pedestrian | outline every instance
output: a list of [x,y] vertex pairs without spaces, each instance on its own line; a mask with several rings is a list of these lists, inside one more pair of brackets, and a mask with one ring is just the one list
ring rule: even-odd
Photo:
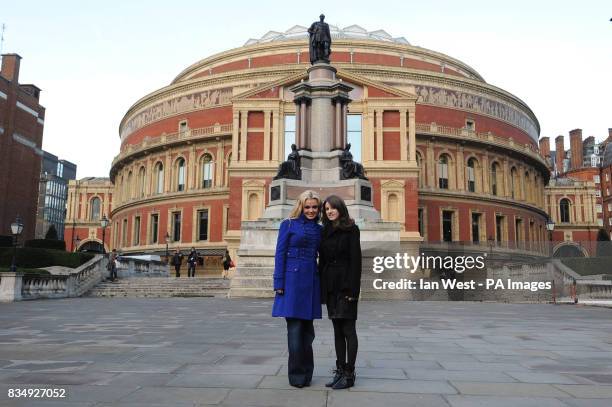
[[180,270],[182,262],[183,257],[178,248],[177,248],[172,258],[172,264],[175,268],[176,278],[180,278]]
[[321,318],[320,284],[317,269],[317,251],[321,236],[321,227],[318,223],[320,200],[316,192],[307,190],[299,196],[288,218],[281,222],[276,248],[273,281],[275,296],[272,312],[272,317],[285,317],[287,326],[288,352],[288,377],[290,385],[300,388],[310,385],[314,368],[312,344],[315,337],[313,320]]
[[322,212],[323,227],[319,255],[319,268],[321,277],[322,301],[327,306],[328,316],[332,321],[334,332],[334,340],[336,356],[336,367],[333,378],[326,386],[335,389],[345,389],[353,386],[355,381],[355,364],[357,355],[358,341],[356,330],[357,306],[360,293],[361,269],[362,261],[361,257],[360,232],[354,221],[350,218],[346,205],[342,199],[337,196],[333,195],[325,199]]
[[195,277],[195,270],[199,255],[198,254],[194,247],[192,247],[187,259],[188,265],[188,277]]
[[231,258],[228,250],[225,250],[225,253],[223,257],[223,271],[222,275],[223,279],[226,279],[228,275],[229,269],[234,266],[234,264]]
[[110,280],[113,282],[117,280],[118,254],[116,249],[113,249],[109,257],[109,259],[107,267],[110,272]]

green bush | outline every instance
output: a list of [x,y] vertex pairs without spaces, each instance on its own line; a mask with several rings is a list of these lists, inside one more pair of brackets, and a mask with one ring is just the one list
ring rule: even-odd
[[45,239],[33,239],[31,240],[27,240],[24,244],[25,247],[34,248],[39,248],[59,250],[66,251],[66,245],[65,241],[61,240]]
[[587,258],[580,257],[576,258],[562,258],[560,259],[562,263],[577,273],[583,276],[602,274],[612,274],[612,267],[609,266],[612,262],[612,257],[593,257]]
[[[61,266],[75,268],[83,264],[92,259],[95,255],[88,253],[72,253],[59,250],[26,247],[17,249],[16,263],[19,268],[40,268],[52,266]],[[13,256],[13,248],[0,248],[0,267],[8,267],[11,265]]]
[[12,247],[13,245],[13,237],[11,236],[4,235],[0,235],[0,248],[5,247]]

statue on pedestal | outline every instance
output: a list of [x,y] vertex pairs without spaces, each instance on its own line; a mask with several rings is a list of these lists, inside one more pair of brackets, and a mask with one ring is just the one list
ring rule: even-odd
[[301,170],[300,157],[295,144],[291,145],[292,152],[288,155],[287,160],[280,164],[277,174],[273,179],[275,180],[280,179],[290,179],[301,180]]
[[357,178],[365,180],[368,180],[364,173],[364,168],[362,164],[357,162],[353,161],[353,157],[350,151],[351,145],[349,142],[346,147],[343,151],[340,157],[341,173],[341,179],[350,179]]
[[324,22],[325,17],[322,13],[320,16],[320,21],[313,23],[308,30],[310,37],[309,45],[310,61],[312,65],[318,62],[330,63],[329,57],[331,53],[331,36],[328,24]]

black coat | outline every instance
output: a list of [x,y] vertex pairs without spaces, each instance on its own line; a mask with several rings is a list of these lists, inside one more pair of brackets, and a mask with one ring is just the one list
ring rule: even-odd
[[[360,289],[362,264],[359,227],[355,225],[346,230],[329,228],[323,229],[319,253],[319,268],[321,276],[321,302],[327,305],[329,318],[336,318],[357,319],[357,301],[359,297]],[[350,302],[346,297],[354,299]]]

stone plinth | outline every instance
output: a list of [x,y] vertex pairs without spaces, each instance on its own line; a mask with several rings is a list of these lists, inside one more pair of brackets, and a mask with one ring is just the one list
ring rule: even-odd
[[23,273],[9,272],[0,273],[0,302],[7,302],[20,301],[22,298],[22,283]]

